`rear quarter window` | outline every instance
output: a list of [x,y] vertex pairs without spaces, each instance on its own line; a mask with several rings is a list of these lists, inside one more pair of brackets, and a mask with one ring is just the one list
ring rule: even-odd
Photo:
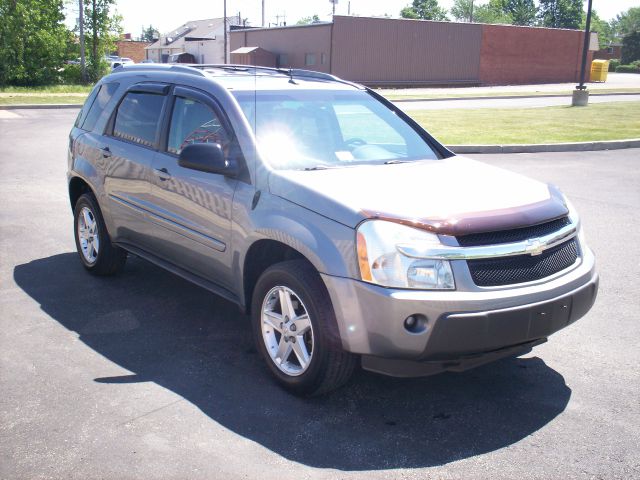
[[91,92],[79,114],[75,122],[75,126],[84,130],[90,131],[94,128],[96,123],[110,99],[119,87],[119,83],[115,82],[99,85]]

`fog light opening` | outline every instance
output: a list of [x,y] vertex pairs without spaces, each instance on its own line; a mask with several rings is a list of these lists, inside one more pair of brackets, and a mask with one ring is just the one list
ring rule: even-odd
[[428,322],[427,317],[421,314],[414,314],[407,317],[404,321],[404,327],[409,333],[416,334],[422,333],[426,331],[428,326]]

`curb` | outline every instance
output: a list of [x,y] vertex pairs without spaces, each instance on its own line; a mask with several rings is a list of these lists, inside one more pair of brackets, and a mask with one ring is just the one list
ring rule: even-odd
[[30,109],[62,109],[81,108],[84,104],[13,104],[11,105],[0,105],[0,110]]
[[[449,145],[447,148],[457,154],[491,154],[524,153],[567,152],[614,150],[632,148],[640,148],[640,139],[626,139],[624,140],[585,142],[546,144],[521,144],[499,145]],[[31,104],[29,105],[0,105],[0,110],[33,109],[65,109],[82,108],[81,104]]]
[[570,152],[591,151],[614,150],[632,148],[640,148],[640,139],[628,139],[624,140],[604,141],[548,144],[523,144],[501,145],[453,145],[446,147],[457,154],[495,154],[518,153]]
[[[515,95],[493,96],[450,97],[436,98],[419,98],[401,99],[389,100],[393,103],[428,102],[447,101],[478,100],[522,99],[535,98],[550,98],[565,97],[570,98],[572,94],[544,94],[540,95]],[[54,109],[81,108],[83,104],[13,104],[11,105],[0,105],[0,110],[27,109]],[[589,96],[613,96],[636,95],[640,95],[640,92],[634,92],[602,93],[590,92]]]
[[[452,97],[432,98],[419,98],[401,99],[389,100],[393,103],[429,102],[430,101],[449,101],[472,100],[489,100],[512,99],[546,98],[555,98],[562,97],[571,98],[572,94],[543,94],[539,95],[515,95],[493,96]],[[589,97],[600,96],[613,96],[636,95],[640,95],[640,92],[597,93],[589,92]]]

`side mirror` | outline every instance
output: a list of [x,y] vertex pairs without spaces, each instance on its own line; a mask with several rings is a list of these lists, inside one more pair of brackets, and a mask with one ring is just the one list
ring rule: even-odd
[[178,163],[182,167],[205,172],[219,174],[227,176],[235,176],[237,172],[237,168],[235,164],[226,160],[221,146],[217,143],[197,143],[186,146],[181,152],[179,156]]

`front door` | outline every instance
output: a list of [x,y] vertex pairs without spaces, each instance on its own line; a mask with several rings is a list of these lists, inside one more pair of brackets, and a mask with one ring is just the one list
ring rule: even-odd
[[231,287],[231,217],[233,197],[238,180],[220,175],[184,168],[178,165],[178,157],[183,148],[192,143],[219,143],[226,155],[236,154],[237,148],[231,131],[227,126],[214,100],[200,92],[182,87],[176,87],[165,141],[153,161],[153,177],[151,190],[154,208],[152,219],[157,225],[154,250],[166,260],[224,287]]

